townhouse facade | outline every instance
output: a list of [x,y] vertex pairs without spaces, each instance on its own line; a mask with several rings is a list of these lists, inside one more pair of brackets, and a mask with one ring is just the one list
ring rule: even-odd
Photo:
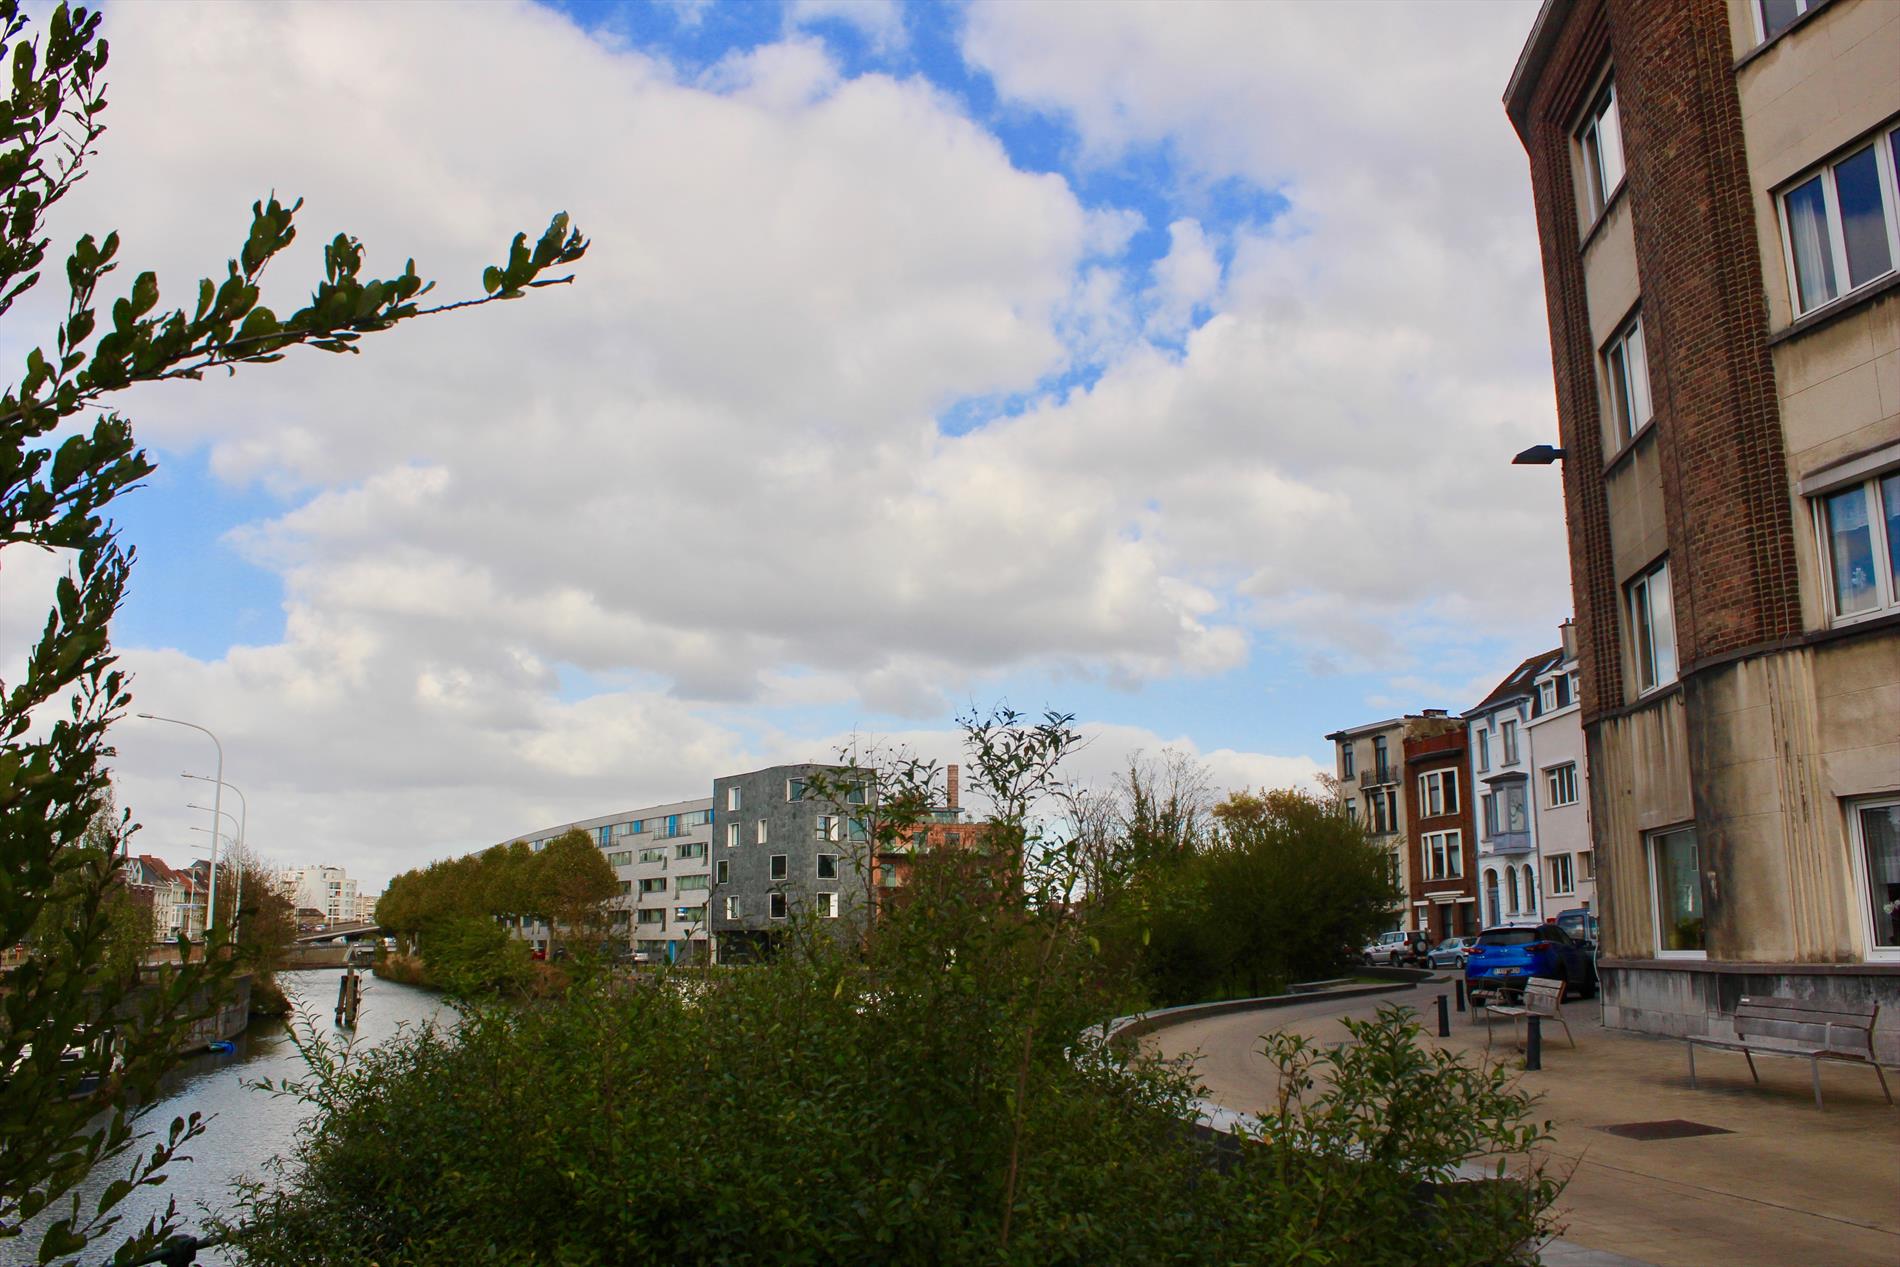
[[1348,728],[1324,736],[1336,747],[1336,770],[1343,806],[1349,817],[1364,824],[1372,841],[1387,850],[1393,881],[1401,896],[1393,911],[1393,929],[1420,929],[1410,896],[1417,880],[1404,788],[1406,740],[1426,739],[1462,728],[1443,710],[1430,710]]
[[1560,651],[1541,652],[1522,661],[1479,703],[1463,715],[1469,735],[1470,762],[1477,787],[1479,884],[1486,927],[1532,925],[1542,922],[1536,821],[1533,812],[1533,761],[1530,754],[1529,731],[1537,696],[1536,681],[1561,659]]
[[149,890],[154,941],[175,941],[182,932],[193,941],[203,939],[205,924],[205,893],[190,871],[178,871],[153,855],[138,855],[127,859],[124,870],[127,883],[138,889]]
[[1900,76],[1900,6],[1880,0],[1546,0],[1509,81],[1504,105],[1529,157],[1546,288],[1574,596],[1607,1023],[1666,1034],[1730,1034],[1733,999],[1744,993],[1883,1004],[1878,1056],[1900,1061],[1900,636]]
[[1409,868],[1407,895],[1411,928],[1427,932],[1434,944],[1449,936],[1475,936],[1480,930],[1476,897],[1474,844],[1470,795],[1471,781],[1464,726],[1429,734],[1404,737],[1406,821]]
[[1531,818],[1546,916],[1595,941],[1600,916],[1596,900],[1595,855],[1588,804],[1588,761],[1578,702],[1579,674],[1573,622],[1566,622],[1561,631],[1564,640],[1557,660],[1535,676],[1530,718],[1525,724],[1530,779]]

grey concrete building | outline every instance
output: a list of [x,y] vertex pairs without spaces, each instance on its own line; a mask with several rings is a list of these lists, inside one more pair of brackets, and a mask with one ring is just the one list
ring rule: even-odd
[[842,806],[808,793],[813,773],[841,774],[839,766],[799,763],[715,778],[712,804],[713,858],[711,925],[720,962],[747,960],[764,951],[798,919],[814,912],[820,920],[835,920],[839,929],[859,926],[867,910],[866,843],[863,825]]

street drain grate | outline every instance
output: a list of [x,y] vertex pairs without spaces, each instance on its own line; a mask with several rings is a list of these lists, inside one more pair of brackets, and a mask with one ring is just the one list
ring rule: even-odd
[[1655,1120],[1597,1127],[1596,1129],[1618,1136],[1643,1141],[1683,1138],[1708,1135],[1734,1133],[1727,1129],[1681,1119]]

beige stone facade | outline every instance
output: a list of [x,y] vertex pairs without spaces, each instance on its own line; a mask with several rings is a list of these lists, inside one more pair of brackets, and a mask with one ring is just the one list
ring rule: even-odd
[[[1405,741],[1435,737],[1460,728],[1461,723],[1441,710],[1427,711],[1349,728],[1326,735],[1335,746],[1335,772],[1349,814],[1366,825],[1373,841],[1389,851],[1393,878],[1401,896],[1410,894],[1415,886],[1413,850],[1408,845],[1411,825],[1407,810]],[[1420,929],[1429,926],[1415,914],[1407,895],[1393,909],[1393,929]]]

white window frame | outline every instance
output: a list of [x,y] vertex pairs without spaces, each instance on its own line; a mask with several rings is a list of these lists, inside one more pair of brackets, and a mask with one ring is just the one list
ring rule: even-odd
[[756,839],[755,844],[764,845],[768,843],[769,832],[767,819],[761,818],[756,821],[755,835]]
[[[1703,891],[1701,898],[1704,915],[1704,948],[1693,950],[1673,950],[1664,948],[1660,892],[1656,869],[1656,847],[1662,838],[1684,830],[1695,830],[1695,823],[1685,823],[1646,833],[1644,837],[1644,857],[1652,914],[1653,952],[1658,959],[1707,960],[1707,894]],[[1701,864],[1700,837],[1697,832],[1697,862],[1699,871]]]
[[768,918],[775,920],[786,920],[789,916],[789,905],[786,894],[782,892],[774,892],[769,895],[768,904]]
[[1555,854],[1549,858],[1550,866],[1550,879],[1548,890],[1550,896],[1571,896],[1575,894],[1576,879],[1573,854]]
[[727,788],[727,811],[736,813],[741,807],[741,789],[736,784]]
[[1550,680],[1538,683],[1539,707],[1542,713],[1549,713],[1555,711],[1556,705],[1556,684],[1554,680]]
[[1883,963],[1900,962],[1900,947],[1884,947],[1875,945],[1875,930],[1872,918],[1869,863],[1860,811],[1900,805],[1900,797],[1888,795],[1848,801],[1845,806],[1848,814],[1854,866],[1853,882],[1855,890],[1854,906],[1858,912],[1865,961]]
[[[1419,801],[1421,818],[1449,816],[1459,813],[1457,772],[1454,768],[1437,771],[1429,771],[1418,776]],[[1437,794],[1435,802],[1433,793]]]
[[[1900,608],[1900,597],[1888,560],[1892,557],[1881,487],[1882,481],[1900,473],[1895,467],[1876,471],[1861,479],[1818,490],[1808,496],[1820,564],[1820,570],[1830,625],[1846,625],[1890,615]],[[1833,541],[1827,522],[1826,499],[1860,488],[1867,499],[1873,557],[1876,564],[1876,604],[1866,610],[1844,614],[1839,610],[1833,566]]]
[[725,843],[727,848],[738,848],[741,843],[741,825],[736,822],[728,822]]
[[[1896,172],[1896,144],[1900,144],[1900,128],[1889,123],[1873,133],[1867,143],[1853,145],[1808,168],[1775,190],[1774,199],[1779,216],[1791,314],[1799,318],[1851,299],[1853,295],[1892,276],[1900,267],[1900,179]],[[1869,144],[1875,149],[1877,181],[1881,195],[1889,258],[1888,270],[1857,283],[1850,276],[1846,238],[1841,217],[1835,171],[1839,164],[1860,154]],[[1803,306],[1787,197],[1819,176],[1829,236],[1829,260],[1834,272],[1836,294]]]
[[730,862],[726,860],[720,860],[714,863],[714,885],[724,885],[730,882]]
[[724,898],[724,911],[726,919],[738,919],[742,917],[742,901],[739,895],[729,895]]
[[839,894],[835,892],[820,892],[815,895],[818,917],[828,919],[835,919],[839,917]]
[[814,825],[815,839],[822,841],[839,841],[842,837],[842,817],[837,815],[816,815]]
[[1423,833],[1420,838],[1422,879],[1431,882],[1463,878],[1462,835],[1461,829],[1448,829],[1443,831]]
[[768,860],[768,879],[775,881],[787,880],[789,873],[789,859],[787,854],[771,854]]
[[[817,879],[837,879],[839,874],[838,865],[841,855],[829,853],[820,853],[815,856],[815,874]],[[827,875],[824,864],[828,859],[831,864],[831,870]]]
[[[1754,16],[1757,44],[1765,43],[1770,37],[1767,28],[1767,21],[1763,6],[1763,0],[1750,0],[1750,8]],[[1802,17],[1828,1],[1826,0],[1796,0],[1796,18],[1790,23],[1790,27]]]
[[[1599,352],[1599,368],[1610,398],[1609,416],[1613,429],[1612,452],[1619,452],[1641,434],[1654,418],[1654,406],[1647,356],[1647,342],[1640,309]],[[1620,376],[1615,368],[1619,363],[1623,369]]]
[[[1624,603],[1631,659],[1635,672],[1639,698],[1667,688],[1677,681],[1680,667],[1668,559],[1664,558],[1628,581],[1624,587]],[[1665,613],[1667,624],[1668,662],[1666,666],[1656,654],[1659,644],[1655,618],[1658,611],[1657,595],[1662,599],[1660,610]],[[1643,639],[1636,605],[1639,588],[1650,617],[1648,632],[1651,655],[1645,660],[1642,649]]]
[[1521,758],[1521,747],[1518,735],[1520,725],[1516,719],[1506,719],[1499,725],[1502,742],[1501,766],[1510,766],[1518,764]]
[[[1584,228],[1592,227],[1615,200],[1627,177],[1627,154],[1623,143],[1618,100],[1613,73],[1606,73],[1600,85],[1590,98],[1591,103],[1573,136],[1582,154],[1588,202]],[[1614,120],[1615,179],[1606,183],[1603,119],[1607,117]]]
[[[1571,761],[1546,767],[1544,771],[1547,796],[1547,808],[1558,808],[1572,806],[1578,803],[1579,793],[1577,782],[1577,762]],[[1567,799],[1560,799],[1558,785],[1559,778],[1567,776],[1569,795]]]
[[1477,759],[1477,770],[1481,773],[1489,771],[1491,766],[1490,757],[1490,728],[1479,728],[1474,731],[1474,748]]
[[1345,813],[1350,822],[1358,822],[1358,803],[1356,799],[1348,797],[1344,799],[1344,807]]

